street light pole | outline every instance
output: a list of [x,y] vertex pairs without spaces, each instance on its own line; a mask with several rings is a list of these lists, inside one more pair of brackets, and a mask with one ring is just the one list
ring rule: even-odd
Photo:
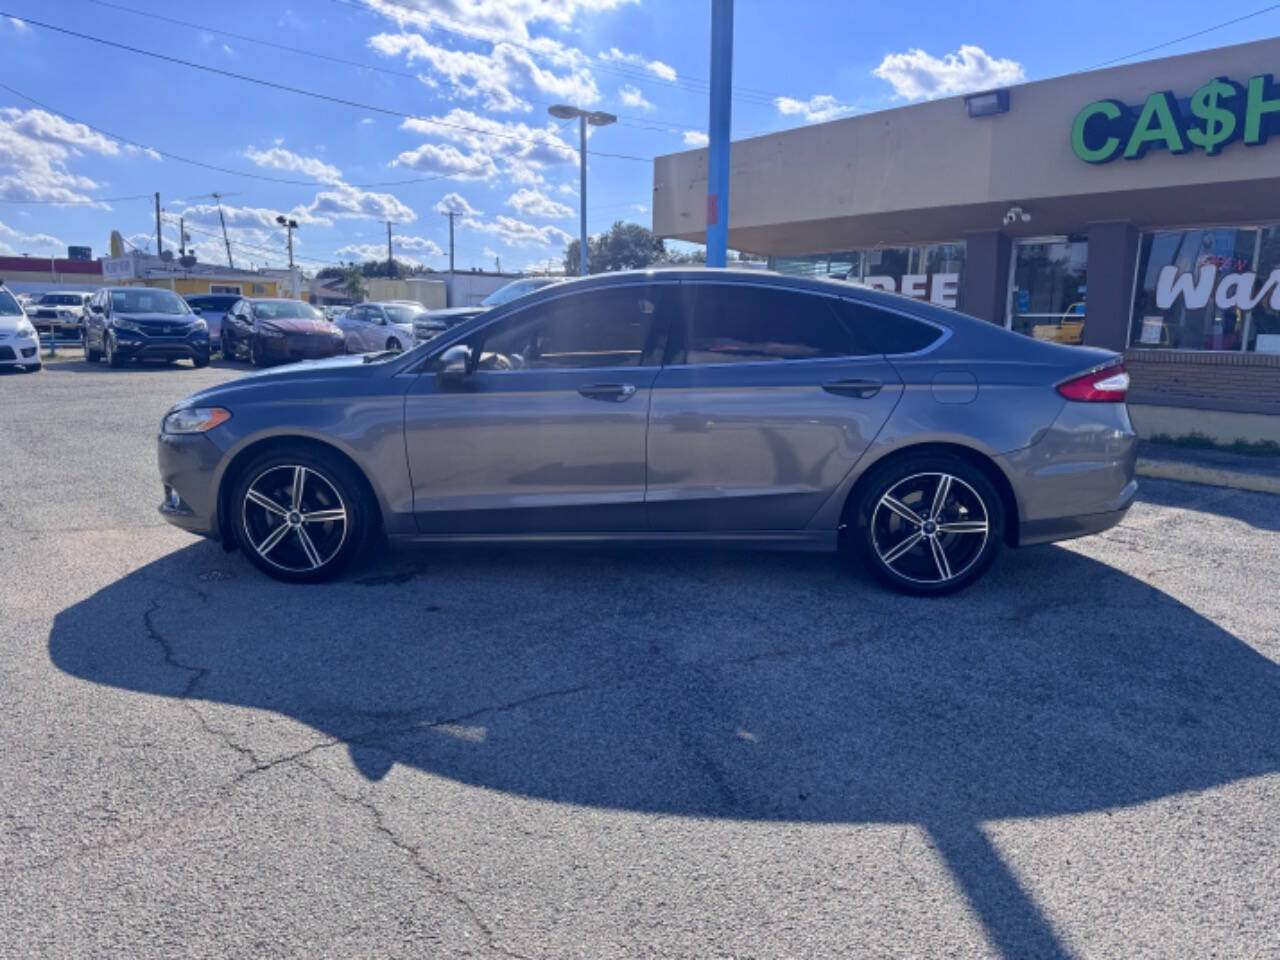
[[580,197],[580,243],[579,276],[586,276],[588,272],[587,197],[587,170],[586,153],[587,125],[598,126],[605,126],[616,122],[617,116],[600,111],[585,111],[569,105],[557,104],[549,108],[549,114],[555,118],[568,120],[576,117],[579,121]]
[[292,218],[287,218],[279,214],[276,218],[277,223],[286,228],[290,278],[290,287],[294,292],[295,297],[299,294],[298,284],[296,278],[294,264],[292,237],[292,231],[298,227],[297,221]]
[[706,241],[706,263],[708,267],[726,267],[729,217],[732,50],[733,46],[733,0],[712,0],[711,62]]

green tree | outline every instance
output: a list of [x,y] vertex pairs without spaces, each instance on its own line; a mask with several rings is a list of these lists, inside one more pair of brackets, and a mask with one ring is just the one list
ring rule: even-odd
[[[641,268],[665,261],[667,257],[664,242],[649,230],[639,224],[616,221],[608,232],[588,238],[588,269],[590,273],[596,273]],[[575,239],[569,245],[565,253],[565,268],[568,275],[578,275],[580,263],[580,242]]]
[[362,276],[361,268],[352,264],[342,268],[342,288],[345,294],[353,301],[362,301],[365,296],[365,289]]

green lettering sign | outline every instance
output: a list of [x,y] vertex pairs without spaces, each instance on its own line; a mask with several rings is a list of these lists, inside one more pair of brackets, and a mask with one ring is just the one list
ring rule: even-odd
[[1248,87],[1244,126],[1244,143],[1253,146],[1265,143],[1269,132],[1267,120],[1270,114],[1280,113],[1280,96],[1266,97],[1273,85],[1271,75],[1259,75],[1251,78]]
[[1088,163],[1095,164],[1105,163],[1114,159],[1121,147],[1122,141],[1120,137],[1112,135],[1100,135],[1097,131],[1110,129],[1110,122],[1120,119],[1126,112],[1124,105],[1115,100],[1101,100],[1090,104],[1079,112],[1072,126],[1072,147],[1078,157]]
[[1186,152],[1188,148],[1183,138],[1178,108],[1172,93],[1166,91],[1152,94],[1147,100],[1137,120],[1123,155],[1125,159],[1140,159],[1152,145],[1162,145],[1172,153],[1179,154]]
[[1160,91],[1149,96],[1140,109],[1114,99],[1099,100],[1086,105],[1075,117],[1071,130],[1071,147],[1077,157],[1090,164],[1105,164],[1119,157],[1129,160],[1142,159],[1150,148],[1163,149],[1179,155],[1198,147],[1208,156],[1215,156],[1237,139],[1250,146],[1264,144],[1272,133],[1280,134],[1280,90],[1269,73],[1252,77],[1246,87],[1225,77],[1214,78],[1195,91],[1181,106],[1172,91]]

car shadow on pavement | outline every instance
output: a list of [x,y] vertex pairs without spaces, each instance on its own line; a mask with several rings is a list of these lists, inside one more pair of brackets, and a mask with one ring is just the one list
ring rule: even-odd
[[1065,956],[1068,948],[983,830],[985,820],[1075,814],[1134,804],[1280,770],[1280,667],[1193,610],[1118,570],[1058,546],[1008,556],[985,581],[957,597],[922,601],[890,594],[824,556],[767,553],[469,550],[400,552],[336,585],[291,588],[262,578],[241,558],[203,542],[165,556],[58,614],[48,642],[51,661],[72,676],[132,691],[274,711],[322,731],[372,780],[397,763],[473,785],[558,802],[663,814],[765,821],[919,824],[928,832],[995,945],[1008,957]]
[[1138,495],[1139,501],[1160,506],[1170,506],[1234,519],[1263,530],[1280,531],[1280,499],[1275,494],[1143,477]]

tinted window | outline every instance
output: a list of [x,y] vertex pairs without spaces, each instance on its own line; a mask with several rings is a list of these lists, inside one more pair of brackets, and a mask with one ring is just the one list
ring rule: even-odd
[[300,301],[282,300],[268,300],[253,303],[254,316],[259,319],[301,318],[306,319],[320,319],[318,312],[309,305]]
[[839,308],[846,323],[853,331],[858,343],[865,347],[864,352],[887,354],[907,354],[923,350],[939,338],[943,334],[939,328],[894,312],[887,311],[862,303],[840,301]]
[[857,349],[852,336],[835,312],[831,298],[744,284],[725,285],[689,284],[685,288],[686,318],[685,343],[676,362],[699,364],[816,359],[854,355],[871,351]]
[[412,322],[415,316],[422,312],[422,307],[419,305],[412,306],[404,305],[384,305],[383,310],[389,316],[390,322],[395,323],[407,324]]
[[639,365],[645,359],[656,361],[661,328],[658,324],[661,287],[631,286],[561,297],[507,317],[483,332],[479,370],[572,369]]

